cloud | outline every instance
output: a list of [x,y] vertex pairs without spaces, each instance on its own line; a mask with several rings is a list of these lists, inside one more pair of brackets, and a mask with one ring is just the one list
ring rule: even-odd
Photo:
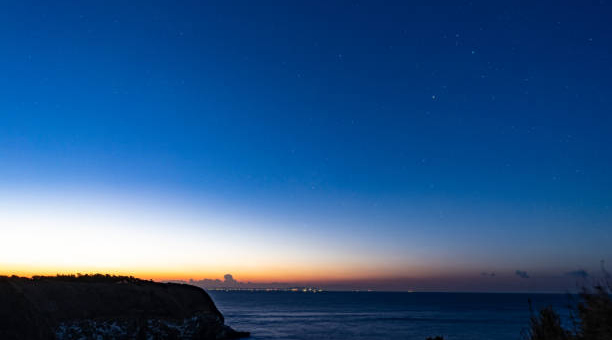
[[229,284],[235,284],[239,282],[233,278],[232,274],[225,274],[224,277],[224,283]]
[[524,279],[530,278],[529,277],[529,276],[526,271],[517,270],[515,271],[515,275],[516,275]]
[[483,276],[490,277],[494,277],[497,275],[493,272],[483,272],[479,275]]
[[245,282],[236,280],[232,274],[224,274],[223,280],[217,279],[210,279],[206,278],[198,280],[191,279],[187,281],[181,280],[173,280],[165,281],[163,282],[184,283],[194,285],[206,289],[285,289],[298,287],[302,287],[301,285],[294,283],[289,283],[285,282],[281,283],[276,282],[262,283]]
[[578,269],[580,270],[571,271],[566,273],[565,275],[568,276],[576,278],[584,278],[582,279],[589,277],[589,276],[588,272],[582,269]]

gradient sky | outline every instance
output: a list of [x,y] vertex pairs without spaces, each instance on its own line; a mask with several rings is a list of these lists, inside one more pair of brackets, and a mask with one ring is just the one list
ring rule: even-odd
[[330,282],[387,289],[438,288],[442,290],[548,290],[570,285],[577,276],[566,273],[582,269],[595,275],[602,260],[612,261],[612,44],[612,3],[605,1],[421,1],[417,2],[345,1],[328,2],[64,1],[42,2],[19,1],[0,4],[0,272],[25,275],[62,272],[114,272],[158,279],[220,278],[227,272],[244,281]]

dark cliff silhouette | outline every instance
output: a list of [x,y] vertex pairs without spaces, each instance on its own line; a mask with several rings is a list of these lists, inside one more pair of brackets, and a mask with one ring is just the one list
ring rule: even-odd
[[182,339],[233,339],[248,336],[246,332],[237,332],[225,325],[223,316],[216,307],[210,297],[203,289],[189,285],[146,281],[131,277],[103,275],[90,275],[22,278],[14,276],[0,278],[0,339],[6,340],[17,339],[24,340],[94,338],[98,336],[114,338],[136,339],[141,338]]

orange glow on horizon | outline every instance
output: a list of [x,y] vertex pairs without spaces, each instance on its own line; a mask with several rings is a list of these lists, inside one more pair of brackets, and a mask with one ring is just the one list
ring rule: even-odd
[[287,283],[371,280],[375,279],[431,277],[436,275],[457,273],[459,269],[450,260],[442,267],[439,260],[416,252],[405,251],[405,247],[394,249],[372,247],[369,241],[343,237],[341,242],[325,232],[298,232],[277,221],[257,220],[237,217],[233,214],[188,208],[167,203],[159,204],[139,201],[129,196],[80,196],[76,194],[67,197],[37,191],[30,194],[13,194],[0,197],[0,228],[2,235],[0,242],[0,275],[17,275],[21,276],[71,274],[103,274],[128,275],[140,278],[157,280],[222,279],[225,274],[232,274],[238,282],[268,283],[272,282]]
[[166,269],[145,267],[137,268],[117,268],[98,266],[79,267],[63,266],[9,265],[0,263],[0,275],[14,275],[28,277],[39,275],[46,276],[53,276],[59,274],[103,274],[132,276],[143,279],[152,279],[156,281],[177,280],[189,280],[216,279],[223,280],[224,274],[232,274],[235,279],[240,282],[267,283],[275,282],[282,283],[325,282],[337,282],[379,280],[405,278],[422,278],[439,276],[434,273],[428,272],[422,268],[413,270],[412,274],[394,275],[384,271],[368,270],[353,268],[353,270],[333,268],[324,268],[306,267],[290,269],[283,268],[223,270],[202,270],[183,268]]

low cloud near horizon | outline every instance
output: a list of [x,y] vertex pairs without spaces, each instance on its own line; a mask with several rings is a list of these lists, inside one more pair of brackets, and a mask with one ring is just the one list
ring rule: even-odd
[[225,274],[224,277],[224,283],[233,284],[239,283],[238,282],[238,281],[234,279],[232,274]]
[[206,289],[279,289],[290,288],[297,285],[290,283],[281,283],[277,282],[263,283],[243,282],[235,279],[232,274],[224,274],[223,280],[217,279],[209,279],[205,278],[200,280],[191,279],[187,281],[183,280],[171,280],[166,282],[180,283],[191,284]]
[[499,272],[485,271],[475,274],[482,279],[477,279],[473,276],[434,278],[401,278],[350,280],[302,282],[258,282],[242,281],[231,274],[225,274],[221,279],[196,279],[163,281],[188,284],[211,290],[220,289],[285,289],[311,287],[334,291],[370,290],[391,291],[433,291],[438,292],[447,291],[514,292],[536,291],[565,292],[575,288],[575,279],[584,279],[594,277],[592,272],[583,269],[563,271],[554,274],[536,275],[532,277],[526,270],[504,271]]
[[526,279],[530,278],[526,271],[516,270],[515,273],[515,275],[519,276],[521,278]]
[[564,274],[567,276],[568,276],[576,278],[581,278],[585,279],[585,278],[589,277],[589,276],[588,272],[582,269],[578,269],[580,270],[571,271]]

